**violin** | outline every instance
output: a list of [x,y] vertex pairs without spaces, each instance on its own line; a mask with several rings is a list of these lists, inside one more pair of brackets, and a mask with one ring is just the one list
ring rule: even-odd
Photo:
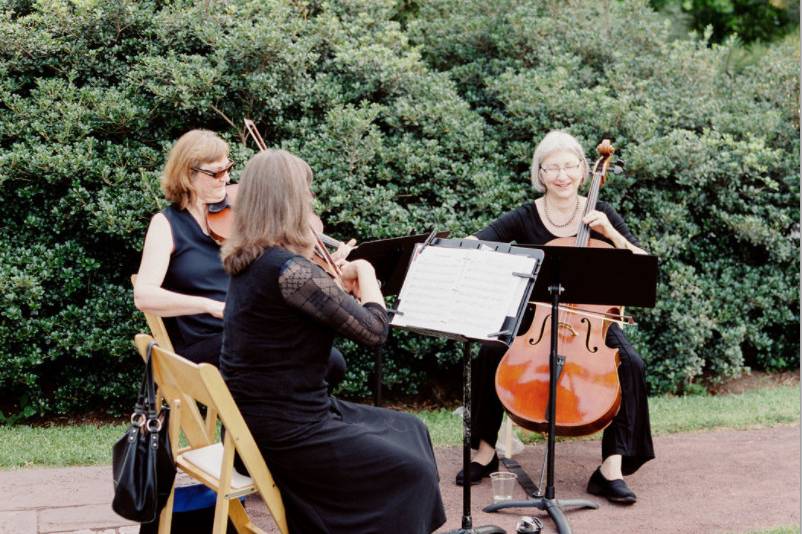
[[226,195],[222,201],[215,203],[207,204],[206,217],[206,223],[210,236],[219,243],[223,242],[231,235],[233,226],[233,206],[236,200],[238,188],[238,184],[228,184],[225,189]]
[[[239,184],[228,184],[226,187],[226,197],[220,202],[207,204],[206,221],[210,234],[216,241],[221,242],[225,241],[232,233],[233,221],[233,207],[236,201]],[[336,249],[343,245],[342,242],[323,233],[318,233],[321,242],[328,247]]]
[[[620,407],[621,393],[617,370],[619,363],[618,350],[608,347],[605,342],[607,332],[614,319],[621,320],[621,309],[617,306],[570,304],[561,304],[558,318],[551,317],[551,304],[536,303],[534,317],[528,332],[515,338],[499,364],[495,379],[496,390],[499,398],[512,419],[522,427],[535,432],[544,432],[548,430],[549,368],[551,337],[551,321],[558,320],[558,338],[559,354],[564,356],[564,363],[557,379],[557,393],[555,422],[557,435],[578,436],[590,434],[602,429],[610,423]],[[599,158],[593,167],[593,178],[582,218],[595,209],[600,187],[604,184],[614,149],[607,139],[597,147]],[[590,237],[590,227],[582,222],[576,236],[553,239],[545,244],[552,246],[599,247],[614,248],[610,244]]]

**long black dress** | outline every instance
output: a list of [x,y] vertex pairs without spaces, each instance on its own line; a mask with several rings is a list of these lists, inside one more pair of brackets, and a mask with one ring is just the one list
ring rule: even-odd
[[327,394],[324,376],[334,336],[338,333],[363,344],[378,346],[386,340],[388,325],[386,311],[377,304],[362,305],[338,288],[320,268],[281,247],[270,247],[244,271],[232,277],[226,302],[221,371],[280,489],[291,533],[430,533],[446,521],[439,489],[439,479],[429,433],[423,422],[410,414],[334,400]]
[[[619,349],[620,363],[618,370],[622,399],[618,413],[604,431],[602,439],[602,459],[615,454],[622,454],[622,472],[626,475],[633,473],[642,465],[655,457],[651,435],[644,365],[642,359],[616,323],[607,330],[606,345]],[[472,418],[472,448],[478,448],[480,439],[495,447],[504,409],[495,392],[495,379],[496,369],[506,349],[493,347],[482,347],[473,375]],[[480,239],[493,241],[540,245],[556,238],[545,226],[533,201],[503,215],[475,234]],[[614,228],[633,244],[639,245],[639,241],[630,231],[623,220],[608,203],[598,202],[597,209],[606,214]],[[531,314],[523,322],[521,331],[526,331],[531,321]],[[606,238],[592,230],[591,237],[609,242]]]

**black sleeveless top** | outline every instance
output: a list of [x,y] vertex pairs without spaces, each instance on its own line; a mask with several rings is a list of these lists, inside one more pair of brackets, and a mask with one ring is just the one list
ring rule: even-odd
[[[174,246],[162,288],[182,294],[204,297],[223,302],[225,301],[229,282],[229,275],[224,271],[220,257],[220,246],[212,238],[205,234],[191,214],[186,210],[181,210],[175,205],[171,205],[162,211],[170,224]],[[213,336],[222,336],[223,321],[208,314],[197,314],[164,318],[164,323],[175,349],[179,354],[185,348]]]
[[[478,239],[508,243],[514,241],[521,244],[543,245],[549,241],[558,237],[551,233],[546,227],[541,218],[533,201],[528,201],[527,203],[504,214],[484,228],[474,234]],[[640,246],[639,240],[633,235],[620,215],[606,202],[598,201],[596,209],[606,215],[614,228],[626,239],[635,246]],[[612,242],[592,229],[591,237],[612,244]]]

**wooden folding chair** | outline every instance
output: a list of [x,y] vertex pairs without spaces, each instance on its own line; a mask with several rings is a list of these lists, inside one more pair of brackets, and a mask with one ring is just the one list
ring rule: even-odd
[[[258,491],[281,533],[287,534],[288,530],[283,502],[279,491],[251,434],[217,368],[205,363],[198,365],[160,346],[155,346],[152,351],[152,364],[155,380],[171,409],[169,431],[177,467],[217,493],[213,534],[225,534],[229,516],[238,533],[264,533],[250,519],[238,498]],[[173,494],[160,518],[160,534],[166,521],[168,533],[172,515]],[[145,357],[151,336],[140,334],[134,339],[141,356]],[[251,477],[246,477],[236,472],[233,467],[235,451],[239,454]],[[216,436],[217,419],[226,431],[222,444]],[[179,431],[183,432],[189,445],[179,448]],[[205,421],[198,408],[200,402],[207,410]]]
[[[163,349],[165,349],[174,352],[174,348],[170,340],[167,330],[161,317],[147,312],[143,312],[148,326],[152,335]],[[131,282],[134,287],[136,284],[137,274],[131,274]]]

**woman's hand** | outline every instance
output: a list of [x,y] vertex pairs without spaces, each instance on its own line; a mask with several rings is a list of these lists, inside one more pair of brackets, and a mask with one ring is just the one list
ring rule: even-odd
[[341,243],[337,250],[331,254],[333,260],[335,264],[339,267],[341,267],[347,263],[346,259],[350,253],[356,246],[356,239],[352,239],[345,243]]
[[207,308],[207,313],[211,315],[216,318],[222,319],[224,315],[225,302],[221,302],[216,300],[208,299]]
[[381,293],[380,287],[373,266],[365,260],[359,259],[345,264],[341,270],[342,275],[341,279],[348,290],[363,304],[373,302],[385,307],[384,299]]
[[367,277],[372,276],[375,280],[375,271],[372,265],[365,260],[360,259],[350,262],[345,262],[340,265],[341,273],[341,280],[345,290],[353,295],[356,299],[361,299],[360,282],[360,277],[363,281]]
[[593,230],[615,242],[615,238],[620,236],[620,235],[611,224],[607,216],[602,212],[597,210],[593,210],[586,215],[582,220],[583,223],[588,225]]
[[617,231],[604,213],[597,210],[593,210],[586,215],[581,221],[586,224],[591,228],[611,241],[616,248],[631,250],[634,254],[647,254],[644,250],[629,242],[621,233]]

